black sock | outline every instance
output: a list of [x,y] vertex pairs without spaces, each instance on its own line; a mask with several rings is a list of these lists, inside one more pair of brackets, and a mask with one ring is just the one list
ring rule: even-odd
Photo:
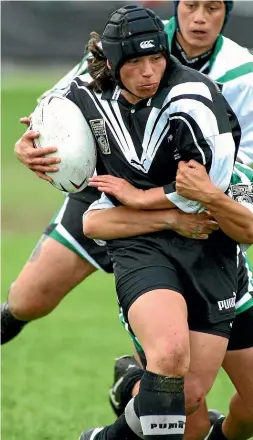
[[135,366],[137,367],[131,368],[129,369],[124,376],[123,379],[121,386],[120,396],[120,400],[123,407],[125,408],[128,403],[132,398],[132,390],[134,386],[142,377],[144,373],[144,370],[139,367]]
[[29,321],[22,321],[14,317],[9,309],[9,306],[7,302],[2,304],[1,305],[1,345],[2,345],[8,342],[18,335],[22,329]]
[[186,418],[185,413],[184,386],[184,379],[172,377],[163,376],[147,371],[145,371],[141,380],[138,398],[139,404],[139,414],[143,435],[146,440],[182,440],[184,434]]
[[143,439],[141,428],[140,421],[138,417],[138,395],[132,399],[126,406],[125,413],[120,416],[115,422],[114,424],[107,426],[102,430],[95,436],[95,440],[138,440]]
[[222,429],[222,424],[225,418],[226,417],[220,417],[214,424],[212,430],[210,434],[208,435],[207,440],[228,440],[226,436],[223,434]]
[[95,440],[140,440],[140,436],[136,435],[134,431],[131,429],[126,420],[125,414],[122,414],[114,423],[114,424],[107,426],[95,436]]

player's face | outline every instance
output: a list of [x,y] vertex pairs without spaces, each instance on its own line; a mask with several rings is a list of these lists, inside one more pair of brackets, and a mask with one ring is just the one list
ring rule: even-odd
[[[166,57],[162,54],[154,54],[151,55],[133,58],[125,62],[120,71],[120,79],[124,86],[136,96],[142,99],[152,97],[157,91],[161,80],[164,74],[166,67]],[[135,102],[139,100],[136,98],[125,90],[124,91],[124,96],[131,102]]]
[[223,26],[225,15],[225,5],[223,1],[213,1],[204,0],[196,1],[180,0],[178,7],[178,20],[181,33],[177,32],[177,38],[189,57],[193,57],[201,54],[212,48]]

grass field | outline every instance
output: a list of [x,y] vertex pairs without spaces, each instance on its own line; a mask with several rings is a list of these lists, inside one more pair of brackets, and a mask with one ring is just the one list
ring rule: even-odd
[[[113,277],[97,272],[78,288],[49,316],[26,327],[20,336],[2,349],[2,440],[77,440],[80,431],[86,428],[110,423],[113,419],[113,414],[108,404],[107,391],[112,379],[112,370],[114,357],[131,351],[131,344],[118,322]],[[36,97],[54,82],[54,78],[41,76],[25,78],[3,78],[2,87],[2,281],[2,299],[6,297],[8,288],[22,267],[46,224],[63,199],[62,195],[45,182],[38,179],[28,170],[18,163],[13,154],[14,143],[23,131],[18,121],[20,116],[28,115],[33,109]],[[221,372],[208,398],[210,406],[226,411],[233,388],[225,374]]]

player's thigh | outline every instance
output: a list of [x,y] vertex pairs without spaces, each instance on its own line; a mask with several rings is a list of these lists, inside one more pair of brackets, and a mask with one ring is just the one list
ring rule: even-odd
[[140,236],[125,240],[115,240],[109,244],[109,250],[113,259],[118,299],[123,315],[129,323],[133,333],[139,341],[146,355],[148,367],[159,359],[159,364],[166,364],[166,359],[177,357],[188,357],[189,345],[189,334],[187,320],[187,306],[181,290],[181,284],[175,268],[165,251],[167,243],[163,236],[159,241],[159,235],[151,236]]
[[187,317],[187,308],[183,297],[177,292],[167,289],[154,289],[146,292],[139,296],[129,309],[128,318],[134,332],[138,337],[146,354],[152,351],[152,348],[155,347],[155,341],[168,341],[169,337],[173,335],[177,338],[177,335],[184,332],[188,334]]
[[237,316],[233,328],[227,351],[223,363],[223,367],[227,373],[234,385],[245,405],[253,412],[253,333],[253,307],[252,307],[238,315]]
[[82,258],[76,253],[57,241],[50,237],[43,235],[34,250],[29,259],[12,285],[10,290],[8,299],[10,307],[14,313],[22,313],[22,311],[30,311],[43,309],[45,307],[54,308],[68,292],[96,270],[90,263]]
[[[211,388],[218,373],[219,369],[222,364],[225,355],[228,342],[225,331],[222,335],[192,331],[190,331],[190,366],[187,374],[185,378],[185,386],[186,406],[187,414],[190,414],[199,408],[199,407],[204,401],[206,395]],[[215,333],[217,332],[217,326],[215,326]],[[222,328],[222,324],[220,324],[221,330]],[[229,325],[224,323],[224,326]]]
[[[84,236],[82,229],[82,215],[94,198],[94,194],[89,191],[77,199],[67,196],[62,206],[45,230],[45,232],[32,254],[29,260],[12,286],[9,297],[9,303],[12,311],[18,317],[32,319],[38,316],[42,316],[54,308],[64,296],[78,284],[97,269],[101,269],[110,272],[112,271],[112,266],[106,252],[106,248],[99,246],[92,240]],[[92,199],[85,201],[84,196]]]
[[156,290],[151,290],[141,295],[132,305],[129,310],[129,321],[134,332],[142,344],[145,353],[147,358],[147,369],[160,374],[178,376],[184,376],[187,371],[189,363],[189,334],[187,322],[187,310],[185,301],[180,293],[167,289],[160,289]]
[[[167,374],[169,369],[174,369],[174,364],[185,370],[184,363],[188,366],[189,350],[189,334],[187,320],[187,306],[180,289],[180,281],[173,265],[163,251],[164,243],[160,244],[153,236],[141,237],[124,240],[119,240],[109,243],[109,251],[112,255],[118,300],[125,320],[130,326],[134,334],[142,346],[147,358],[147,368],[157,373],[157,364],[161,366],[160,374]],[[164,365],[164,373],[161,372]]]

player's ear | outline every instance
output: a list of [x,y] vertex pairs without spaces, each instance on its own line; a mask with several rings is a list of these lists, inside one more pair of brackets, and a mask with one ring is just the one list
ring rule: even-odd
[[109,62],[107,58],[106,64],[107,66],[107,68],[111,70],[111,67]]

